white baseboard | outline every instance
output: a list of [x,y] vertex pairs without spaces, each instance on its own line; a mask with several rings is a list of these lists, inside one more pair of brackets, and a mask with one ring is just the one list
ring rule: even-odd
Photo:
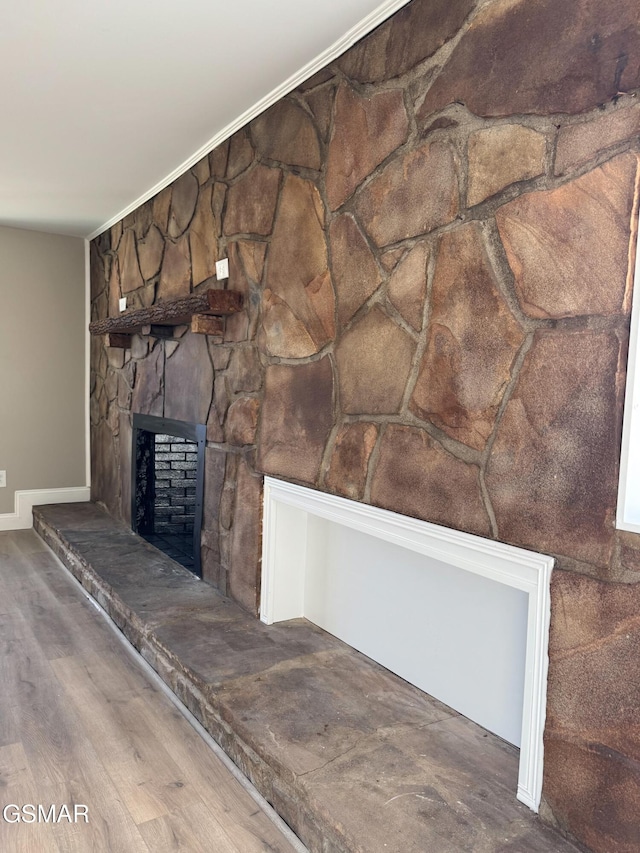
[[0,514],[0,531],[26,529],[33,527],[32,507],[37,505],[63,503],[86,502],[90,500],[90,487],[80,487],[68,488],[25,490],[15,492],[15,509],[13,513]]

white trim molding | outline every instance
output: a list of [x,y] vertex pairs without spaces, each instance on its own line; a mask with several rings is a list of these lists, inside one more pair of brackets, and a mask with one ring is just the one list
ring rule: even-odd
[[640,354],[640,241],[637,239],[631,319],[623,426],[616,524],[617,528],[640,534],[640,366],[638,362]]
[[84,355],[85,367],[84,385],[85,401],[84,424],[85,448],[85,481],[88,489],[91,483],[91,459],[90,436],[90,405],[91,391],[90,380],[91,336],[89,330],[89,325],[91,318],[91,281],[90,258],[90,242],[84,239],[85,257],[85,351]]
[[542,789],[543,763],[543,737],[546,713],[546,697],[548,666],[548,641],[550,618],[550,586],[553,558],[381,509],[265,476],[264,501],[261,601],[260,618],[266,624],[305,616],[305,564],[309,557],[307,527],[313,517],[331,521],[526,593],[527,601],[526,649],[524,667],[524,694],[517,798],[533,810],[538,811]]
[[169,174],[87,237],[91,241],[165,188],[215,148],[271,106],[318,72],[408,3],[410,0],[386,0],[371,13],[360,21],[345,34],[324,51],[217,133],[206,143]]
[[87,485],[82,487],[16,491],[14,501],[15,511],[11,513],[0,514],[0,531],[24,529],[33,527],[32,506],[47,504],[86,502],[90,500],[90,489]]

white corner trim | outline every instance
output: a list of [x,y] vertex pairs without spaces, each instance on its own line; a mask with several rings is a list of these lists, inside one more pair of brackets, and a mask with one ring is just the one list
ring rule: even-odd
[[386,0],[324,51],[217,133],[213,137],[169,174],[125,208],[89,235],[86,238],[91,241],[165,188],[215,148],[252,120],[331,62],[409,2],[409,0]]
[[617,528],[640,534],[640,367],[638,363],[640,352],[640,238],[636,244],[635,270],[632,303],[624,411],[616,524]]
[[35,490],[24,490],[15,492],[15,509],[13,513],[0,514],[0,531],[24,529],[32,528],[33,524],[32,510],[33,506],[47,504],[85,502],[90,500],[90,489],[87,485],[82,487]]
[[[294,543],[282,540],[282,529],[278,524],[279,515],[290,507],[349,527],[525,592],[528,596],[528,611],[522,732],[517,794],[519,800],[537,813],[541,799],[543,775],[543,738],[546,713],[546,696],[548,669],[548,639],[550,619],[550,582],[554,558],[462,532],[265,476],[263,530],[261,605],[260,619],[267,624],[304,615],[300,559]],[[288,536],[305,537],[304,521],[297,516],[295,531],[287,530]]]
[[90,242],[86,239],[84,240],[85,252],[85,372],[84,382],[85,406],[84,436],[85,440],[85,482],[88,489],[90,487],[91,479],[90,425],[90,354],[91,338],[89,330],[89,325],[91,317],[91,292],[90,269]]

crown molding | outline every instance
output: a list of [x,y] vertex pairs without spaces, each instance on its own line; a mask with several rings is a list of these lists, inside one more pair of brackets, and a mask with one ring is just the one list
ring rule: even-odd
[[133,202],[85,238],[92,240],[135,210],[178,178],[211,151],[267,109],[331,62],[339,56],[409,2],[409,0],[387,0],[324,51],[217,133],[206,143],[176,168]]

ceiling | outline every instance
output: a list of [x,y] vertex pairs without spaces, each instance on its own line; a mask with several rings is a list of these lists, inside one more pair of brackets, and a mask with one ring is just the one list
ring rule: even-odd
[[3,4],[0,49],[0,225],[87,237],[95,235],[155,192],[268,105],[325,64],[408,1],[404,0],[243,0],[229,3],[212,0],[24,0]]

